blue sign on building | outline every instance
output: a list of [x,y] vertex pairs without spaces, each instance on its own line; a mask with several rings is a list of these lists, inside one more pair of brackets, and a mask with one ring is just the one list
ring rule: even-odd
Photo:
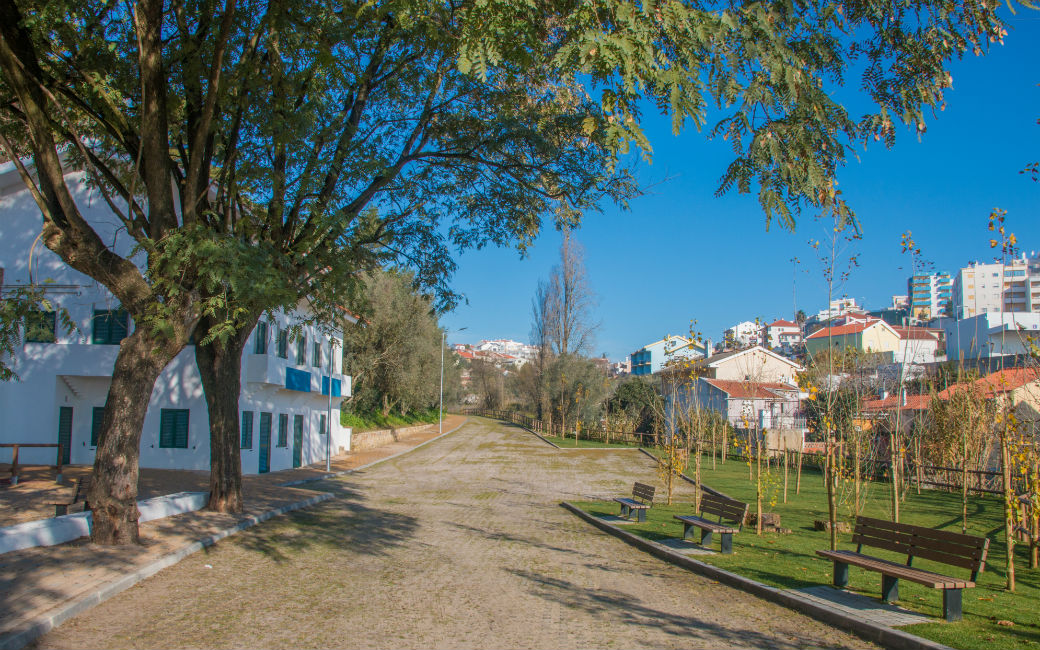
[[311,376],[308,372],[292,368],[286,368],[286,380],[285,385],[287,389],[302,392],[311,392]]

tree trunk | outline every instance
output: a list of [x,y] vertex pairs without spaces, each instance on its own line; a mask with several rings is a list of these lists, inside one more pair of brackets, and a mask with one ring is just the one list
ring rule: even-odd
[[93,516],[92,543],[104,545],[123,545],[139,543],[137,496],[138,490],[140,444],[144,422],[153,388],[160,373],[176,354],[172,352],[173,346],[157,345],[145,328],[139,328],[121,342],[114,366],[95,457],[92,482],[87,497]]
[[827,492],[829,521],[831,525],[830,534],[830,546],[831,550],[837,550],[837,517],[836,488],[834,478],[834,440],[828,432],[828,439],[826,447],[827,451],[827,457],[825,465],[825,480]]
[[899,505],[900,463],[901,457],[899,445],[900,443],[898,429],[893,431],[891,439],[891,448],[890,452],[891,464],[892,494],[892,505],[893,521],[899,523]]
[[[240,452],[239,399],[241,392],[241,371],[242,353],[249,336],[259,317],[251,320],[251,325],[239,329],[224,342],[216,339],[204,345],[196,345],[195,355],[203,386],[209,415],[210,443],[210,464],[211,468],[209,510],[224,513],[237,513],[243,510],[241,456]],[[204,338],[214,323],[210,317],[203,317],[197,329],[197,338]]]
[[1014,502],[1015,496],[1011,478],[1011,459],[1008,426],[1005,422],[1000,438],[1001,450],[1001,468],[1003,483],[1004,516],[1005,520],[1006,568],[1006,591],[1015,592],[1015,576],[1014,553],[1015,542],[1014,531]]

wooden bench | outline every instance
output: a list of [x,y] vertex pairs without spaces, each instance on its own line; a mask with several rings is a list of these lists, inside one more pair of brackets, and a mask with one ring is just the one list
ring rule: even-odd
[[[856,552],[837,550],[818,550],[817,554],[834,562],[833,584],[840,588],[848,584],[848,566],[852,565],[882,574],[882,599],[887,602],[898,601],[898,581],[902,579],[943,591],[943,610],[946,621],[956,621],[962,618],[962,589],[974,587],[978,574],[983,571],[990,541],[986,538],[864,517],[857,517],[852,541],[858,545]],[[970,570],[970,579],[965,580],[911,567],[916,557]],[[906,554],[905,564],[862,554],[863,546],[873,547]]]
[[645,522],[646,518],[646,512],[652,505],[655,492],[655,487],[637,482],[635,482],[633,488],[632,498],[623,497],[613,499],[621,505],[620,517],[629,518],[631,514],[635,510],[638,522]]
[[[674,518],[680,520],[683,524],[683,539],[687,540],[690,532],[693,528],[701,529],[701,546],[710,547],[712,542],[712,535],[716,533],[720,534],[721,553],[726,554],[732,553],[732,535],[740,532],[748,510],[749,504],[707,492],[703,492],[701,497],[700,510],[700,516],[693,516],[675,515]],[[715,522],[706,519],[704,515],[717,516],[719,521]]]
[[89,504],[87,501],[87,496],[91,483],[91,476],[76,479],[72,491],[64,498],[49,503],[55,507],[55,517],[68,514],[69,507],[81,501],[85,510],[89,509]]

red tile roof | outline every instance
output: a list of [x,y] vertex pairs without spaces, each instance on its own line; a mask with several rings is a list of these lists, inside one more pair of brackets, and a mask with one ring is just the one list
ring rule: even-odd
[[951,386],[944,390],[939,392],[939,396],[945,400],[957,392],[971,388],[981,391],[984,396],[988,398],[1019,388],[1040,378],[1040,369],[1030,368],[1015,368],[1002,370],[991,374],[971,382],[965,382]]
[[773,399],[779,396],[776,391],[798,392],[798,388],[787,384],[767,382],[748,382],[732,380],[725,380],[704,378],[703,381],[728,394],[730,398],[747,399]]
[[906,405],[901,404],[902,400],[900,395],[891,395],[883,399],[863,399],[861,408],[865,411],[879,411],[899,408],[899,410],[926,410],[929,408],[931,399],[929,394],[908,394],[906,397]]
[[798,327],[797,323],[781,319],[779,319],[768,325],[768,327]]
[[865,321],[859,321],[838,326],[830,327],[824,327],[810,334],[807,338],[812,339],[823,338],[829,336],[842,336],[859,333],[882,321],[878,319],[873,319]]

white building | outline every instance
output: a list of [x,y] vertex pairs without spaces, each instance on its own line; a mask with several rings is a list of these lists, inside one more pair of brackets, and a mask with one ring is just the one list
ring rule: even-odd
[[[61,443],[66,463],[93,464],[100,423],[120,340],[135,326],[112,295],[92,279],[65,265],[58,256],[36,241],[41,227],[40,212],[9,162],[0,165],[0,276],[5,290],[33,282],[45,285],[48,300],[68,313],[78,328],[70,333],[54,322],[54,312],[41,312],[39,321],[48,324],[20,346],[10,363],[20,379],[0,384],[0,443]],[[290,339],[287,328],[302,321],[302,313],[278,313],[262,320],[252,334],[242,359],[242,389],[239,401],[243,473],[256,473],[312,464],[326,457],[325,429],[331,424],[331,453],[349,450],[351,429],[340,426],[339,397],[350,395],[351,379],[342,373],[342,351],[330,354],[330,334],[312,325],[303,325],[298,338]],[[207,471],[210,467],[209,422],[201,381],[194,359],[194,346],[189,345],[169,364],[155,383],[141,433],[140,467]],[[69,172],[69,184],[85,218],[112,248],[125,257],[134,245],[99,194],[83,182],[83,173]],[[55,449],[20,449],[20,463],[49,465],[55,461]],[[333,328],[331,337],[342,340],[342,333]],[[329,390],[332,394],[331,422],[329,418]],[[30,258],[34,277],[29,278]]]
[[815,320],[821,322],[825,322],[845,315],[850,312],[859,313],[863,311],[857,304],[854,298],[844,297],[839,299],[830,301],[828,308],[819,312],[815,316]]
[[975,358],[990,357],[1031,353],[1033,343],[1040,345],[1040,313],[1022,312],[987,312],[976,316],[955,321],[949,321],[944,324],[947,358],[952,361]]
[[517,366],[520,366],[527,362],[537,359],[538,353],[538,347],[507,339],[500,339],[496,340],[482,340],[474,349],[483,352],[492,352],[501,355],[506,355],[520,360]]
[[762,336],[762,329],[760,325],[751,321],[745,321],[728,328],[724,333],[724,340],[729,346],[737,348],[743,348],[755,346],[760,344]]
[[1040,257],[1035,254],[1027,255],[1023,253],[1021,257],[1015,258],[1006,264],[999,262],[983,264],[975,262],[959,270],[953,281],[953,317],[961,319],[971,318],[981,314],[999,312],[1040,312]]
[[763,336],[767,345],[771,349],[776,349],[789,352],[802,343],[802,334],[801,327],[795,322],[779,319],[767,325]]

